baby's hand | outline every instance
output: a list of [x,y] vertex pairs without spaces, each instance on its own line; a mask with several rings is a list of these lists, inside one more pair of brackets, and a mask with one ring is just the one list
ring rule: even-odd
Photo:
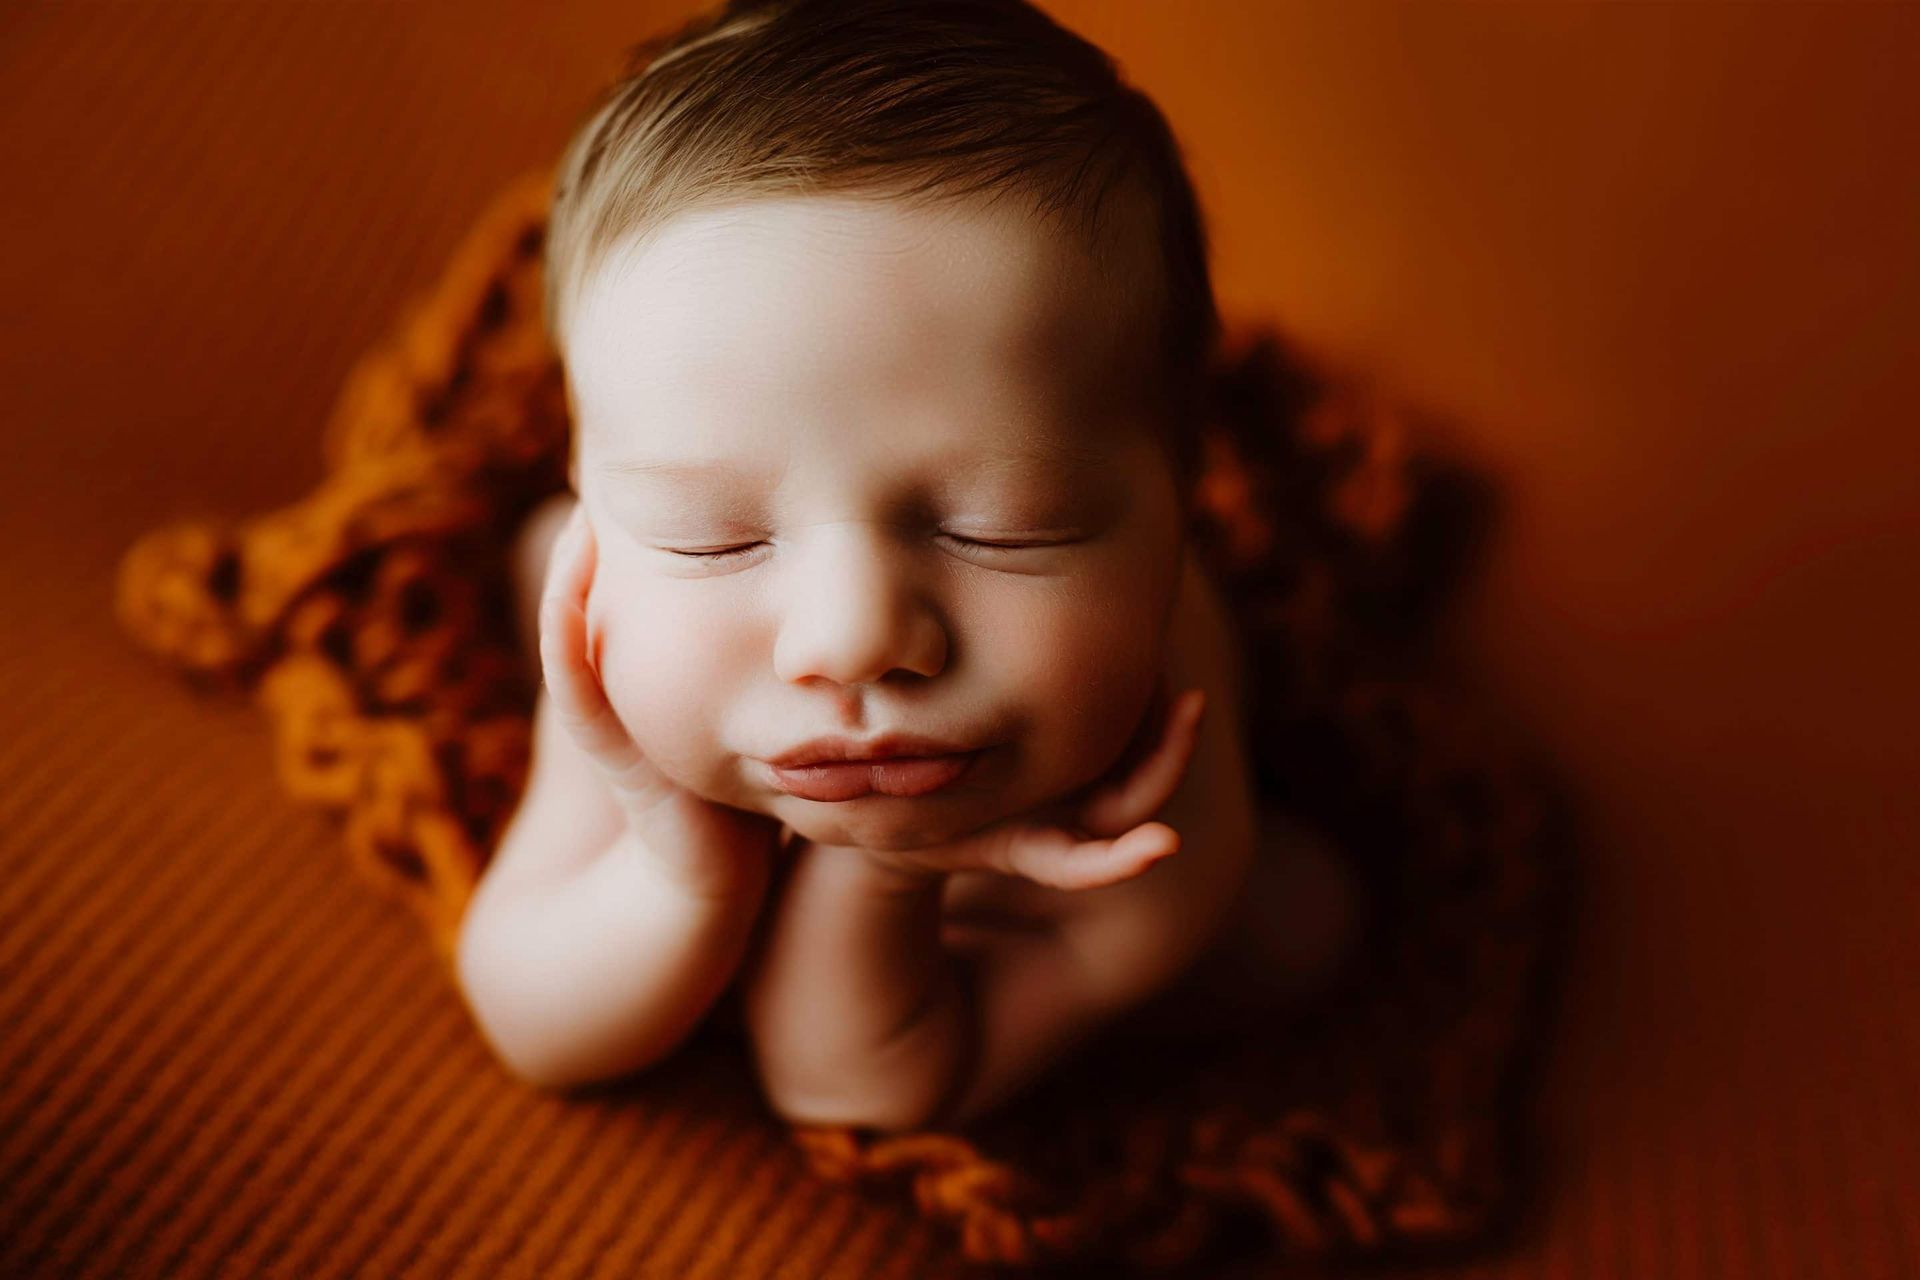
[[672,782],[649,761],[615,713],[588,653],[585,605],[597,562],[597,545],[583,505],[576,505],[573,515],[555,541],[548,566],[540,612],[540,653],[545,682],[559,720],[582,750],[595,761],[651,863],[682,887],[703,898],[726,898],[740,889],[764,882],[756,865],[773,859],[780,825],[771,818],[706,800]]
[[1180,850],[1181,836],[1169,824],[1149,820],[1176,792],[1192,757],[1205,704],[1205,691],[1189,688],[1169,705],[1164,682],[1143,720],[1139,742],[1146,743],[1143,752],[1125,751],[1110,772],[1067,801],[1023,813],[956,841],[905,852],[872,852],[872,856],[917,871],[982,870],[1017,876],[1067,891],[1095,888],[1130,880],[1155,862]]

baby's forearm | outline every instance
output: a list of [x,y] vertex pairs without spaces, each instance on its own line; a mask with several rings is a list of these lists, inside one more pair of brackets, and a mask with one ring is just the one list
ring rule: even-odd
[[561,1087],[624,1075],[664,1057],[688,1035],[719,997],[739,966],[767,885],[764,875],[727,899],[692,896],[656,871],[636,837],[624,831],[609,849],[551,881],[480,882],[462,924],[458,952],[459,982],[477,1021],[500,1058],[520,1077],[543,1087]]
[[774,909],[764,947],[745,979],[744,1006],[762,1085],[774,1107],[789,1121],[901,1129],[922,1126],[942,1108],[969,1065],[975,1031],[963,976],[938,941],[944,876],[894,870],[857,848],[802,846]]

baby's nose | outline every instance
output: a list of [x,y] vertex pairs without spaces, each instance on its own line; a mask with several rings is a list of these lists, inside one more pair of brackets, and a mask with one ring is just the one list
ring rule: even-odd
[[789,683],[817,677],[841,684],[873,683],[900,669],[922,676],[936,675],[946,664],[948,639],[936,602],[914,572],[906,550],[888,544],[886,532],[850,525],[817,529],[805,548],[790,552],[784,588],[784,607],[774,653],[776,675]]

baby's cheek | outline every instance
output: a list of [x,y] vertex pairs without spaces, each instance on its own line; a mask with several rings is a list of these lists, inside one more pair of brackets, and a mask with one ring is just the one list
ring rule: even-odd
[[1164,646],[1155,637],[1151,616],[1116,608],[1088,605],[1030,621],[1019,633],[1028,641],[1007,648],[1004,658],[1033,716],[1028,748],[1061,790],[1071,790],[1100,775],[1116,760],[1143,714],[1160,675]]
[[696,787],[712,770],[711,715],[702,715],[702,707],[713,705],[701,687],[702,673],[712,669],[710,651],[704,657],[689,628],[666,624],[659,611],[639,603],[624,603],[589,611],[589,627],[598,634],[601,681],[616,714],[650,761],[675,781]]

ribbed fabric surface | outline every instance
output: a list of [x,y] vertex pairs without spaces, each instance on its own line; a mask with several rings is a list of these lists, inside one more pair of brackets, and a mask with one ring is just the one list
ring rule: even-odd
[[49,538],[8,582],[12,632],[0,678],[0,778],[0,1276],[901,1275],[941,1273],[942,1248],[908,1214],[807,1177],[781,1130],[759,1112],[741,1062],[697,1043],[644,1082],[555,1098],[513,1084],[480,1044],[409,915],[348,873],[329,825],[291,807],[270,776],[264,727],[249,708],[196,698],[131,654],[102,618],[103,565],[74,557]]
[[[0,1276],[938,1276],[955,1271],[943,1244],[905,1212],[810,1178],[756,1103],[738,1061],[697,1044],[638,1083],[558,1099],[517,1087],[480,1044],[409,915],[344,867],[335,830],[279,792],[264,719],[240,703],[187,692],[116,632],[109,607],[115,560],[140,532],[185,513],[251,513],[293,499],[318,476],[316,431],[349,359],[379,336],[500,183],[551,153],[627,42],[666,20],[650,5],[63,4],[0,10],[0,517]],[[1718,846],[1712,812],[1623,870],[1598,865],[1542,1122],[1556,1171],[1531,1229],[1500,1259],[1423,1273],[1507,1277],[1822,1277],[1889,1280],[1920,1275],[1920,864],[1905,814],[1834,810],[1828,846],[1742,858]]]

